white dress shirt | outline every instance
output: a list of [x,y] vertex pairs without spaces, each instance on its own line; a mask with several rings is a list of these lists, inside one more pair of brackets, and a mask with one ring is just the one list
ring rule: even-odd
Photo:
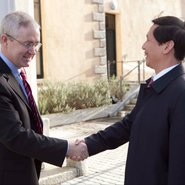
[[170,71],[178,65],[180,64],[176,64],[176,65],[170,67],[163,70],[157,74],[156,74],[152,77],[154,82],[156,80],[158,79]]

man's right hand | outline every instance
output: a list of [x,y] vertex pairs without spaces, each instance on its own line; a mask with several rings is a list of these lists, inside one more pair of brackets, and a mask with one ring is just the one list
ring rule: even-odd
[[82,161],[87,158],[89,157],[87,146],[86,147],[85,140],[83,139],[76,139],[76,142],[75,140],[71,140],[67,141],[69,142],[69,148],[68,153],[66,157],[72,159],[70,160],[78,161]]

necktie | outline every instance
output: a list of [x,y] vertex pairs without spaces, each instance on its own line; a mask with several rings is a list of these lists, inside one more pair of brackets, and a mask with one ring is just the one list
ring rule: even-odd
[[152,78],[149,83],[147,87],[150,88],[150,84],[153,82],[153,78]]
[[28,82],[27,81],[26,75],[25,74],[23,70],[21,70],[20,74],[22,78],[23,82],[23,84],[25,88],[28,98],[30,107],[31,107],[33,114],[34,118],[36,121],[37,126],[38,130],[39,135],[40,134],[43,134],[42,127],[40,119],[36,105],[35,101],[34,100],[31,88]]

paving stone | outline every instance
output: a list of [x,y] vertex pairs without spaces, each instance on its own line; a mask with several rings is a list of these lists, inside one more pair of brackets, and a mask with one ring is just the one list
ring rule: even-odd
[[[60,184],[63,185],[74,185],[72,184],[79,185],[81,184],[86,185],[90,184],[95,185],[117,185],[124,184],[124,174],[128,147],[128,143],[116,149],[103,152],[88,158],[88,174],[84,176],[76,177],[73,179]],[[83,138],[88,136],[101,130],[105,129],[105,128],[121,119],[122,118],[116,118],[118,119],[112,118],[106,118],[102,119],[92,120],[91,121],[76,123],[65,125],[54,127],[50,129],[50,136],[69,140],[70,139]],[[63,166],[67,165],[66,164],[65,162]]]

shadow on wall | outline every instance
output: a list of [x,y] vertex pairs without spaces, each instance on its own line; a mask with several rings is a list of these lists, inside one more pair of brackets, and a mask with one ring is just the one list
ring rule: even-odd
[[[97,75],[95,76],[93,71],[92,73],[92,68],[90,68],[81,73],[72,77],[73,78],[70,78],[64,81],[65,82],[73,81],[75,78],[80,77],[80,76],[85,74],[86,77],[93,77],[93,79],[97,79]],[[93,67],[93,69],[94,69],[94,68]]]
[[87,14],[84,16],[85,22],[92,22],[93,21],[92,17],[92,13],[88,13],[90,14]]
[[85,4],[92,4],[92,0],[84,0]]

